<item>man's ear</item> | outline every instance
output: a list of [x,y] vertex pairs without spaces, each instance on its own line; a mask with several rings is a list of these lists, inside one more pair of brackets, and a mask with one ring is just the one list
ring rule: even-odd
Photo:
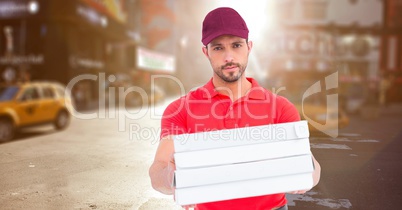
[[203,46],[202,49],[204,55],[208,58],[209,58],[208,49],[206,46]]
[[250,53],[253,46],[253,42],[251,41],[249,41],[247,42],[248,48],[249,53]]

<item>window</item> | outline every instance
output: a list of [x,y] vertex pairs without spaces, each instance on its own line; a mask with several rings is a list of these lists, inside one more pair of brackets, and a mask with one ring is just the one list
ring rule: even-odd
[[40,98],[38,92],[39,91],[35,88],[28,88],[24,93],[21,99],[24,101],[35,100],[36,100]]
[[19,89],[18,87],[0,87],[0,101],[5,101],[12,100],[15,96]]
[[324,20],[327,16],[328,0],[303,0],[302,3],[303,15],[305,19],[312,20]]
[[65,92],[63,88],[58,86],[56,88],[57,94],[58,92],[59,97],[64,97],[65,96]]
[[43,94],[44,98],[55,98],[55,94],[53,89],[49,87],[44,87],[43,90]]

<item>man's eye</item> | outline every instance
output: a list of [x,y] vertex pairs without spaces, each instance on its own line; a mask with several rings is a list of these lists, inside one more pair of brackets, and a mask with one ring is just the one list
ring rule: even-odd
[[234,48],[238,48],[242,46],[241,44],[234,44],[233,46]]
[[222,47],[214,47],[213,50],[217,51],[222,49]]

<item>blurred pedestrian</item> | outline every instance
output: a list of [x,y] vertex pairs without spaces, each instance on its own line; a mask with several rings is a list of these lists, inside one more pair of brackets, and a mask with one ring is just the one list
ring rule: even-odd
[[[202,34],[203,52],[210,62],[213,72],[211,80],[206,84],[171,103],[165,110],[162,120],[161,139],[153,163],[150,168],[149,172],[153,188],[165,194],[174,194],[174,188],[172,184],[175,167],[175,162],[173,157],[174,151],[172,136],[184,133],[191,133],[251,126],[298,121],[301,119],[296,107],[283,97],[276,95],[261,87],[255,79],[246,77],[245,72],[253,43],[248,40],[248,28],[242,17],[234,10],[230,8],[217,8],[207,14],[203,22]],[[194,205],[195,209],[226,209],[235,210],[254,209],[258,210],[287,209],[285,193],[213,202]],[[314,185],[318,184],[320,173],[320,166],[313,156],[315,168],[313,176]],[[295,193],[306,193],[306,189]]]
[[85,91],[81,84],[77,84],[73,89],[73,96],[75,104],[77,110],[83,110],[86,106]]
[[379,87],[379,102],[381,106],[382,106],[386,105],[387,99],[386,97],[388,89],[391,87],[391,83],[389,75],[384,73],[381,77]]

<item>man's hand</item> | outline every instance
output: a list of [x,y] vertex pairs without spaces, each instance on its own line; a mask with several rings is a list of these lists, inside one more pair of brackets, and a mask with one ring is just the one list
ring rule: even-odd
[[186,210],[194,209],[195,207],[195,205],[186,205],[181,207],[184,208]]
[[291,194],[304,194],[309,190],[299,190],[297,191],[293,191],[287,193]]
[[173,183],[174,175],[175,167],[176,169],[173,153],[174,155],[174,150],[173,141],[171,136],[168,136],[162,139],[161,139],[156,153],[154,161],[149,170],[149,174],[151,179],[152,187],[156,190],[164,194],[174,194],[174,189],[172,183]]
[[173,153],[171,156],[170,162],[169,160],[167,167],[166,168],[166,178],[167,176],[166,182],[167,180],[166,186],[171,186],[174,191],[173,185],[174,177],[174,173],[176,169]]
[[[314,163],[313,180],[313,187],[317,185],[320,179],[321,167],[320,165],[314,157],[312,154],[313,165]],[[311,189],[307,189],[309,190],[300,190],[288,192],[290,194],[304,194]]]

